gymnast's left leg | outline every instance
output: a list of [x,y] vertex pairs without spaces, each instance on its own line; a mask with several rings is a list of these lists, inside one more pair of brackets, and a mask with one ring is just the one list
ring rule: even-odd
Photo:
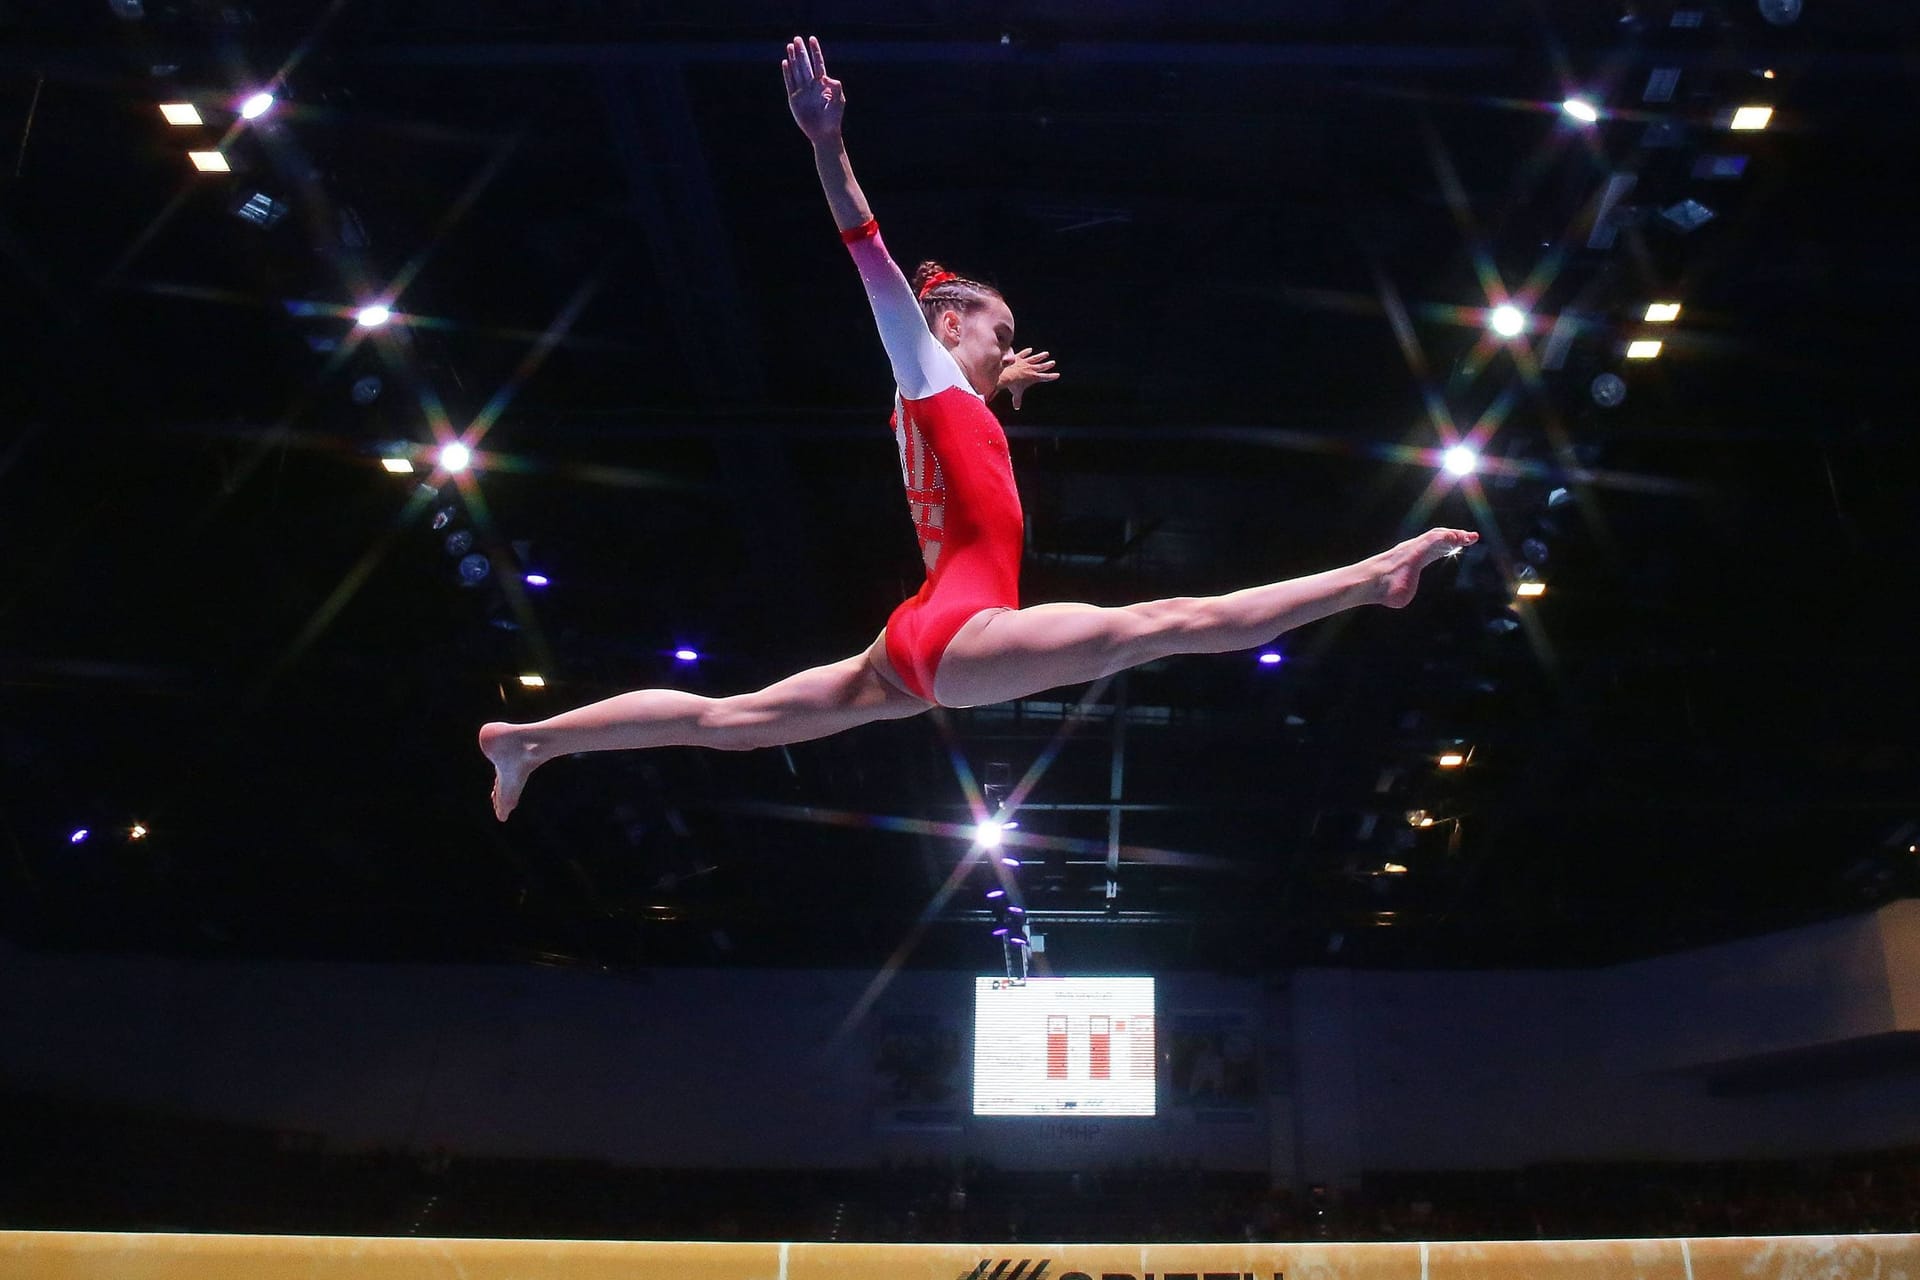
[[1368,559],[1334,570],[1212,597],[1182,597],[1113,608],[1067,603],[984,612],[967,621],[941,656],[933,691],[940,705],[956,707],[983,705],[1027,696],[1046,689],[1085,682],[1173,655],[1228,652],[1263,645],[1285,631],[1366,603],[1401,608],[1413,600],[1423,568],[1474,543],[1478,533],[1436,528]]
[[528,776],[543,763],[561,756],[587,752],[684,745],[726,750],[746,750],[807,741],[880,720],[901,719],[924,712],[934,705],[905,690],[886,655],[884,631],[868,650],[844,661],[808,669],[752,693],[716,698],[670,689],[647,689],[620,694],[531,724],[488,723],[480,732],[480,746],[496,770],[492,801],[496,817],[503,821],[517,804]]

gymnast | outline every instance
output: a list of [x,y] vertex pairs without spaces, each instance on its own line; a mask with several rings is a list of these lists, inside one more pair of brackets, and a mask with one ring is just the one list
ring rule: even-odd
[[829,77],[817,38],[789,42],[782,65],[791,113],[812,147],[827,202],[862,280],[896,382],[893,427],[926,575],[920,591],[894,609],[879,637],[861,654],[787,677],[759,691],[715,698],[667,688],[631,691],[530,724],[487,723],[479,745],[494,767],[493,812],[505,821],[533,770],[553,758],[585,752],[685,745],[744,751],[817,739],[875,721],[908,718],[933,708],[990,704],[1095,679],[1173,655],[1221,653],[1257,647],[1294,628],[1367,603],[1402,608],[1413,599],[1424,567],[1477,541],[1475,532],[1438,527],[1349,566],[1216,596],[1170,598],[1117,607],[1061,602],[1022,607],[1017,594],[1024,523],[1005,435],[986,403],[1002,388],[1014,393],[1058,376],[1046,352],[1014,351],[1014,316],[997,289],[926,263],[912,286],[889,256],[845,150],[841,132],[846,100],[842,83]]

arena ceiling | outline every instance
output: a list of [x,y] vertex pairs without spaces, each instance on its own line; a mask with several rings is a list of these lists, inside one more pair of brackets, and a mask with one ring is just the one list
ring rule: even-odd
[[[1776,26],[1753,4],[1502,3],[737,5],[710,17],[642,3],[0,4],[0,442],[0,792],[8,844],[0,923],[19,944],[200,954],[607,964],[999,965],[974,872],[940,893],[969,849],[970,781],[1026,778],[1021,883],[1056,972],[1309,964],[1584,964],[1644,954],[1866,907],[1919,888],[1913,640],[1914,526],[1915,61],[1903,5],[1821,0]],[[1432,522],[1481,528],[1482,549],[1433,571],[1412,609],[1354,613],[1283,638],[1276,666],[1243,655],[1173,660],[1108,683],[749,755],[678,750],[562,761],[539,773],[510,825],[493,823],[475,729],[648,684],[735,693],[865,647],[919,572],[886,422],[888,371],[780,90],[776,61],[797,20],[821,36],[850,95],[849,150],[899,257],[937,257],[1003,285],[1026,343],[1052,350],[1064,376],[1006,418],[1030,528],[1026,597],[1117,602],[1224,590],[1351,561]],[[475,478],[429,501],[380,457],[487,423]],[[1650,300],[1684,304],[1655,361],[1621,361]],[[1534,328],[1515,344],[1487,337],[1485,310],[1511,292],[1530,302]],[[486,583],[463,589],[443,540],[464,528],[493,563]],[[1471,482],[1438,479],[1437,452],[1465,432],[1485,451]],[[405,322],[357,340],[350,308],[389,297]],[[282,99],[259,123],[235,123],[230,104],[269,81]],[[207,108],[200,131],[169,129],[156,104],[185,97]],[[1723,117],[1746,103],[1775,108],[1764,133],[1729,133]],[[185,152],[220,142],[236,172],[195,174]],[[1531,554],[1548,594],[1515,607],[1516,573]],[[1691,198],[1714,216],[1688,232],[1662,213]],[[1601,373],[1624,378],[1626,401],[1606,409],[1590,390]],[[1603,106],[1591,129],[1559,108],[1576,91]]]

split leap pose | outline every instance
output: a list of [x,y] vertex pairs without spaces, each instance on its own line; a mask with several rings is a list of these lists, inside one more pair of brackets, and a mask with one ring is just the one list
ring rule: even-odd
[[829,206],[862,278],[897,385],[893,427],[927,576],[919,592],[894,610],[880,636],[858,656],[796,674],[756,692],[716,698],[668,689],[630,691],[535,723],[484,725],[479,744],[497,771],[492,806],[501,820],[514,809],[530,772],[549,760],[574,753],[681,745],[743,751],[816,739],[876,721],[910,717],[932,708],[988,704],[1095,679],[1168,656],[1244,650],[1267,643],[1283,632],[1363,604],[1407,605],[1426,566],[1477,541],[1478,533],[1436,528],[1353,565],[1218,596],[1162,599],[1118,608],[1059,602],[1021,608],[1017,596],[1023,521],[1004,433],[985,403],[999,388],[1050,379],[1051,361],[1013,350],[1014,318],[997,290],[926,263],[914,288],[888,255],[842,144],[845,90],[827,75],[819,41],[795,39],[782,63],[792,115],[811,144]]

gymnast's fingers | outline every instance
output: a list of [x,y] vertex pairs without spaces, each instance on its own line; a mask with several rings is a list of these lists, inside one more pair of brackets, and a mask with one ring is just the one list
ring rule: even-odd
[[816,77],[805,43],[801,38],[796,36],[794,42],[794,52],[792,56],[800,83],[812,82]]
[[826,78],[828,74],[821,45],[817,37],[809,37],[809,42],[812,64],[818,76]]

